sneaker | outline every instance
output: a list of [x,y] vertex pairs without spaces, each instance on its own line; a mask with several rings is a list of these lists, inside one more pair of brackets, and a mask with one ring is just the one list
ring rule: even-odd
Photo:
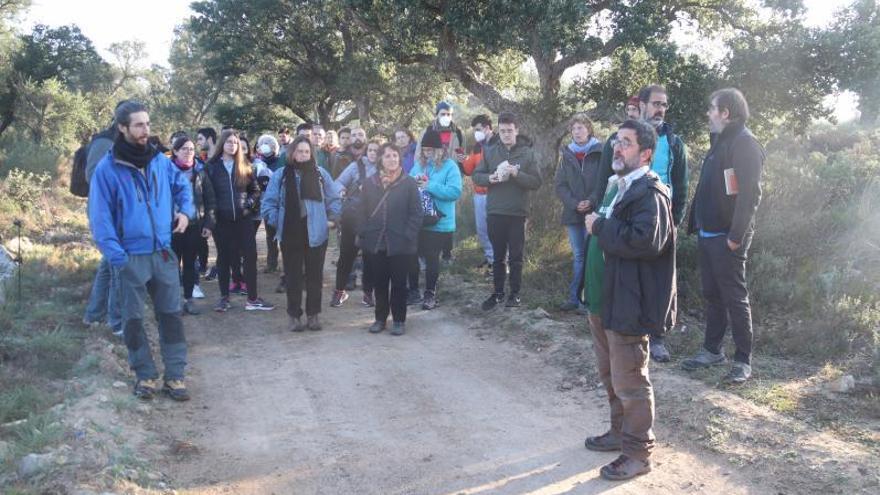
[[749,364],[734,361],[729,371],[723,379],[723,383],[730,385],[739,385],[745,383],[751,376],[752,370]]
[[580,306],[577,302],[566,301],[559,306],[559,311],[569,312],[577,310]]
[[507,299],[505,306],[509,308],[515,307],[519,307],[521,304],[521,299],[519,295],[517,294],[510,294]]
[[301,317],[296,317],[290,316],[289,319],[288,330],[292,332],[301,332],[306,329],[306,325],[302,321]]
[[375,306],[375,302],[374,297],[372,291],[370,292],[365,292],[363,293],[362,304],[367,307],[373,307]]
[[205,274],[204,280],[208,281],[212,281],[216,279],[218,275],[218,271],[216,267],[217,266],[212,266],[208,272],[206,276]]
[[342,305],[349,297],[348,293],[344,290],[335,290],[330,302],[330,307],[341,307]]
[[372,325],[368,328],[369,333],[379,333],[386,329],[386,322],[382,321],[374,321]]
[[661,363],[665,363],[671,361],[671,356],[663,340],[652,337],[649,342],[650,356],[652,360]]
[[494,308],[504,300],[504,293],[493,293],[482,303],[481,307],[484,311],[488,311]]
[[146,379],[144,380],[137,380],[134,387],[133,394],[138,398],[142,400],[151,400],[155,395],[157,391],[157,379]]
[[417,289],[412,289],[408,291],[407,300],[407,304],[408,306],[420,304],[423,302],[422,294]]
[[192,297],[195,299],[204,299],[205,295],[203,291],[197,283],[193,288]]
[[681,364],[682,368],[689,371],[724,364],[726,359],[723,353],[716,354],[709,351],[702,347],[693,357],[683,360]]
[[405,331],[405,323],[403,322],[393,322],[392,330],[390,331],[391,335],[395,336],[399,336],[404,335]]
[[218,301],[214,308],[215,312],[224,312],[228,311],[231,307],[228,296],[226,297],[221,297]]
[[651,464],[649,460],[641,461],[625,455],[620,455],[617,459],[606,465],[600,469],[600,475],[605,479],[614,481],[630,479],[639,475],[645,474],[651,471]]
[[437,299],[433,292],[426,291],[423,298],[422,309],[427,310],[431,310],[437,307],[438,303]]
[[621,439],[619,434],[615,434],[609,431],[601,435],[588,437],[585,440],[585,446],[588,450],[605,452],[612,451],[617,451],[621,450]]
[[191,299],[184,302],[183,307],[183,314],[190,315],[198,315],[202,313],[196,308],[195,303]]
[[322,330],[322,326],[320,322],[317,314],[313,315],[307,316],[307,326],[308,330],[313,331],[318,331]]
[[581,305],[575,311],[576,314],[580,316],[589,316],[590,314],[589,310],[585,305]]
[[231,294],[238,294],[241,287],[239,283],[234,282],[230,282],[228,288],[228,292]]
[[238,295],[239,294],[240,295],[247,296],[248,294],[247,284],[243,282],[242,281],[239,285]]
[[261,298],[254,299],[248,299],[245,306],[245,310],[247,311],[262,310],[266,311],[275,309],[275,306],[269,302],[265,301]]
[[121,339],[122,338],[124,337],[124,333],[123,329],[120,329],[112,331],[112,335]]
[[168,380],[164,382],[162,391],[172,399],[176,401],[186,401],[191,400],[184,383],[183,380]]

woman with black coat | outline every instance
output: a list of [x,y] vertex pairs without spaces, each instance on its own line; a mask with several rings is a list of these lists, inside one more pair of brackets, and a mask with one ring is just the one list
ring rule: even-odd
[[418,234],[423,222],[423,211],[420,194],[415,180],[403,172],[401,151],[393,144],[387,143],[380,148],[379,171],[364,183],[358,243],[365,256],[365,269],[373,279],[375,298],[375,321],[369,328],[370,333],[378,333],[386,328],[386,321],[390,311],[393,320],[392,335],[403,335],[405,330],[408,270],[417,251]]
[[230,128],[222,132],[214,154],[207,164],[207,172],[216,196],[216,208],[217,222],[213,235],[217,253],[218,278],[221,297],[214,309],[218,312],[225,312],[230,308],[229,293],[229,282],[231,265],[237,257],[244,257],[243,274],[248,293],[245,310],[271,310],[275,307],[270,303],[258,297],[256,263],[257,254],[256,245],[255,217],[259,217],[259,201],[261,192],[257,182],[253,167],[246,157],[237,132]]

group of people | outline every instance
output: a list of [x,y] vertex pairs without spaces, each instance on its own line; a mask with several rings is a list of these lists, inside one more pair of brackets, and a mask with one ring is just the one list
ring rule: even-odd
[[[199,274],[216,275],[221,293],[215,311],[228,312],[231,292],[247,294],[244,310],[272,310],[275,306],[258,295],[256,229],[265,224],[268,274],[282,267],[280,291],[286,293],[289,331],[320,330],[324,262],[329,241],[335,235],[340,246],[330,307],[340,307],[349,299],[360,253],[362,304],[375,308],[371,334],[389,329],[392,336],[405,334],[407,306],[437,307],[441,257],[448,256],[456,226],[456,204],[462,193],[463,176],[471,176],[477,237],[492,278],[493,292],[481,303],[482,310],[520,306],[526,225],[531,193],[542,186],[541,166],[514,113],[501,112],[495,125],[487,114],[472,119],[473,145],[466,151],[463,131],[453,122],[453,107],[445,101],[436,104],[433,121],[417,138],[408,129],[397,129],[391,142],[356,125],[333,132],[309,123],[260,136],[253,148],[236,129],[198,129],[195,139],[182,132],[173,134],[167,154],[151,142],[149,115],[143,104],[126,100],[117,106],[111,128],[95,137],[89,149],[89,219],[95,241],[103,256],[84,321],[103,320],[123,334],[136,379],[134,394],[147,400],[161,389],[177,401],[189,398],[183,379],[187,355],[181,314],[196,314]],[[595,134],[590,117],[580,112],[569,120],[570,139],[561,148],[554,182],[572,251],[573,271],[562,309],[588,314],[600,376],[611,404],[611,429],[584,441],[588,449],[623,453],[601,471],[607,479],[626,479],[651,470],[654,410],[653,393],[648,372],[649,356],[660,362],[671,360],[662,337],[675,323],[676,299],[675,234],[684,217],[688,195],[688,150],[665,118],[670,102],[663,86],[651,84],[625,103],[627,118],[604,143]],[[726,381],[739,384],[751,377],[751,319],[744,265],[760,195],[763,150],[747,128],[748,106],[741,92],[729,87],[713,93],[707,114],[713,139],[688,216],[688,233],[697,233],[707,317],[704,347],[681,365],[690,370],[726,362],[721,346],[729,321],[737,351]],[[165,372],[161,386],[143,327],[143,307],[147,293],[153,299]],[[217,251],[215,271],[207,272],[206,240],[212,237]]]

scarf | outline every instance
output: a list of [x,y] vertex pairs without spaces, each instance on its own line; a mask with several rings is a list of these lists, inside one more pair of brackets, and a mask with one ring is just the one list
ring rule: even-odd
[[286,172],[291,174],[295,171],[299,173],[300,177],[300,182],[299,193],[302,200],[309,200],[322,201],[322,195],[320,179],[320,174],[313,158],[307,162],[302,163],[294,161],[287,169],[293,169]]
[[189,164],[185,164],[180,162],[175,158],[171,161],[182,171],[187,171],[191,170],[194,166],[195,164],[195,160],[194,160]]
[[381,181],[382,186],[385,188],[394,183],[399,179],[403,171],[401,166],[393,173],[387,173],[383,170],[380,175]]
[[583,145],[579,145],[573,141],[568,145],[569,150],[576,154],[579,153],[584,153],[584,156],[589,149],[596,143],[598,142],[598,138],[592,137]]
[[158,152],[155,147],[148,144],[144,147],[132,144],[125,140],[124,136],[120,133],[117,137],[114,143],[114,156],[124,161],[132,164],[139,169],[144,169]]

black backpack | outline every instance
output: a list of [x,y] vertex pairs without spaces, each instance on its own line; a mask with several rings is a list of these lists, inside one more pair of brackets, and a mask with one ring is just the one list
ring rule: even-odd
[[89,144],[84,144],[76,151],[73,157],[73,163],[71,172],[70,191],[75,196],[84,198],[88,197],[89,191],[89,183],[86,177],[87,158],[88,154]]

